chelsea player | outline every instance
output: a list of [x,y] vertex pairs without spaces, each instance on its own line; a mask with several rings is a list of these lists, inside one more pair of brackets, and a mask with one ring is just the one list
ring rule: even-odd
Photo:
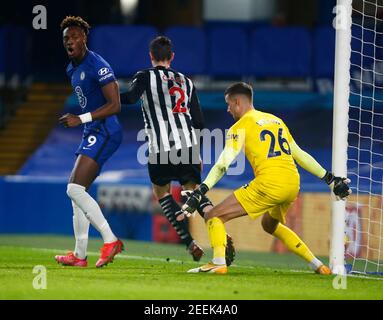
[[123,250],[123,243],[114,235],[99,206],[87,191],[100,172],[103,165],[120,146],[122,139],[122,131],[116,115],[120,110],[120,104],[119,87],[111,67],[102,57],[88,49],[86,43],[90,28],[89,24],[80,17],[67,16],[62,22],[60,27],[63,33],[63,45],[71,61],[68,66],[66,71],[71,80],[72,87],[78,98],[79,104],[83,111],[81,115],[65,114],[58,121],[66,128],[75,127],[84,123],[84,131],[82,141],[76,153],[77,158],[67,186],[67,194],[72,201],[73,211],[73,225],[76,242],[75,250],[65,255],[55,257],[56,261],[64,265],[86,267],[87,263],[86,253],[87,249],[89,224],[91,223],[101,234],[104,242],[101,252],[101,256],[97,262],[95,267],[101,267],[113,261],[114,256]]

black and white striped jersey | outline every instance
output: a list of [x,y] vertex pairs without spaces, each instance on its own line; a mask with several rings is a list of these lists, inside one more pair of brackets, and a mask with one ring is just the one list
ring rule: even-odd
[[160,66],[144,70],[135,74],[128,87],[128,91],[120,95],[122,104],[129,104],[136,103],[140,98],[142,101],[142,109],[145,125],[145,129],[148,140],[150,153],[167,152],[175,148],[177,150],[193,147],[199,144],[197,135],[195,129],[203,129],[204,125],[204,121],[199,102],[193,82],[187,77],[181,73],[174,70]]

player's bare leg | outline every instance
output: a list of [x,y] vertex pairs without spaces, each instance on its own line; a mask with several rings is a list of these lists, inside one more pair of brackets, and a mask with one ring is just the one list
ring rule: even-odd
[[90,222],[100,233],[103,238],[104,244],[101,250],[101,258],[96,262],[96,267],[101,267],[113,261],[114,256],[123,250],[123,243],[114,235],[97,202],[88,194],[87,190],[93,182],[97,176],[100,168],[96,161],[84,155],[79,155],[77,159],[68,184],[67,193],[72,200],[81,210]]
[[317,273],[326,275],[331,274],[331,270],[326,266],[318,259],[316,258],[304,242],[300,239],[296,233],[286,226],[281,223],[267,212],[263,215],[262,220],[262,227],[267,233],[271,234],[282,241],[286,246],[289,250],[293,252],[307,261],[312,269]]
[[213,258],[211,262],[203,266],[189,270],[188,273],[205,272],[223,274],[227,273],[227,268],[225,256],[227,243],[227,237],[226,230],[224,226],[226,222],[239,217],[244,216],[247,214],[245,210],[237,200],[233,193],[223,201],[208,212],[208,216],[207,225],[210,242],[213,249]]
[[99,170],[99,166],[96,161],[84,155],[80,154],[77,158],[68,183],[74,183],[83,186],[87,189],[89,188],[96,178],[98,174]]
[[165,215],[168,220],[172,225],[181,239],[181,240],[186,246],[189,252],[192,256],[194,261],[199,261],[204,253],[202,249],[194,240],[191,235],[185,222],[186,221],[177,221],[176,216],[180,213],[181,209],[177,202],[173,198],[170,192],[170,183],[163,186],[152,184],[154,194],[158,200]]

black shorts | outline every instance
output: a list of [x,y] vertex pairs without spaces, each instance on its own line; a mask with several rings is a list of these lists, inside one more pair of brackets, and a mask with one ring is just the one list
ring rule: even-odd
[[201,164],[199,154],[199,152],[192,155],[191,150],[189,151],[190,156],[187,161],[181,161],[177,163],[170,161],[170,154],[166,153],[151,155],[149,159],[148,167],[150,179],[152,183],[159,186],[163,186],[170,183],[172,181],[178,181],[182,186],[188,182],[193,182],[197,184],[201,184]]

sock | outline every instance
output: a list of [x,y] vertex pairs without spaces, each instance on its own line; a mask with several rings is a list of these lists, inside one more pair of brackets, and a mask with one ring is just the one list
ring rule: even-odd
[[213,249],[213,258],[212,262],[215,264],[219,264],[221,265],[226,264],[225,255],[226,241],[227,243],[226,231],[223,222],[219,218],[215,217],[208,220],[207,225],[208,233],[211,245]]
[[99,231],[105,243],[109,243],[117,241],[117,239],[110,228],[108,223],[103,215],[99,206],[97,202],[86,192],[85,187],[73,183],[69,183],[67,189],[67,194],[84,213],[89,220],[92,225]]
[[85,259],[87,250],[88,241],[88,237],[89,227],[90,223],[81,209],[72,201],[73,213],[73,225],[74,233],[76,241],[74,253],[75,256],[80,259]]
[[322,264],[313,254],[304,242],[299,238],[297,234],[286,226],[280,223],[278,223],[277,227],[273,234],[276,237],[282,241],[286,245],[288,249],[296,254],[301,257],[309,263],[311,267],[316,269]]
[[315,257],[314,258],[310,263],[309,261],[309,265],[312,270],[316,270],[322,265],[324,264],[321,261]]
[[177,202],[173,199],[172,195],[168,195],[158,200],[165,215],[168,220],[172,225],[181,239],[182,242],[188,247],[192,243],[193,239],[191,235],[188,230],[187,226],[185,222],[186,218],[184,221],[176,221],[176,212],[180,211],[181,209]]

